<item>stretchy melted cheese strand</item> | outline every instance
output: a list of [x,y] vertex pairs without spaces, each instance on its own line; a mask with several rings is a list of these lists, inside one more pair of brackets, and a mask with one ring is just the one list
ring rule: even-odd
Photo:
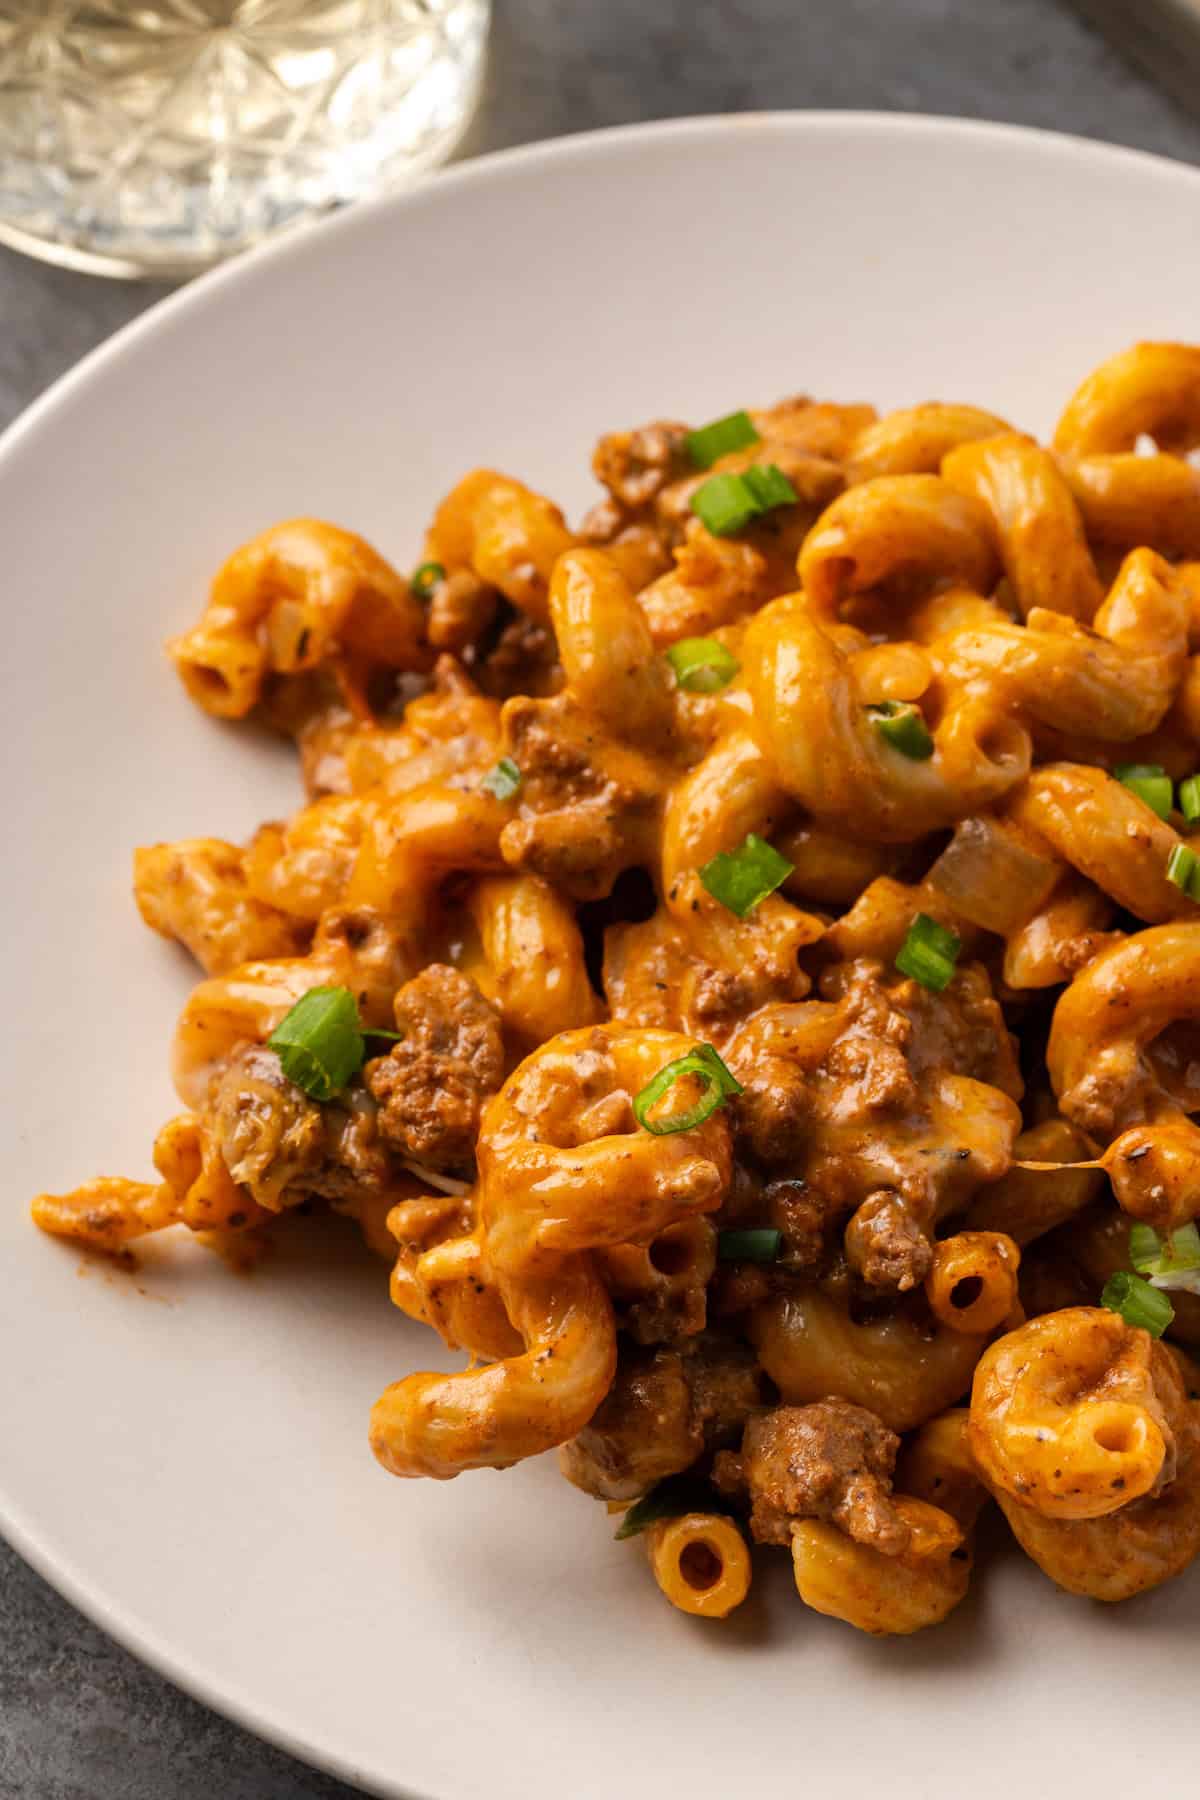
[[1114,769],[1115,778],[1124,786],[1139,797],[1160,819],[1169,819],[1173,801],[1172,782],[1160,765],[1136,764],[1121,764]]
[[[639,1124],[653,1135],[667,1135],[689,1129],[702,1123],[731,1097],[742,1092],[742,1087],[710,1044],[700,1044],[686,1055],[667,1064],[633,1100],[633,1110]],[[691,1108],[663,1119],[650,1119],[650,1110],[682,1078],[689,1075],[699,1076],[707,1084],[700,1100]]]
[[686,692],[715,693],[729,684],[741,665],[726,647],[714,638],[693,637],[682,639],[668,648],[664,654],[675,675],[677,685]]
[[1152,1337],[1159,1338],[1174,1319],[1174,1308],[1166,1296],[1137,1274],[1120,1271],[1108,1278],[1101,1295],[1101,1305],[1120,1315],[1127,1325],[1147,1330]]
[[746,410],[739,410],[687,433],[685,442],[689,456],[696,468],[707,468],[725,455],[760,441],[760,435]]
[[897,969],[931,991],[941,992],[948,986],[954,975],[956,962],[961,949],[961,940],[955,933],[942,926],[926,914],[920,912],[910,926],[903,945],[895,959]]
[[699,869],[700,881],[708,893],[738,917],[744,919],[764,899],[781,885],[793,871],[794,866],[768,843],[751,832],[736,853],[720,852]]

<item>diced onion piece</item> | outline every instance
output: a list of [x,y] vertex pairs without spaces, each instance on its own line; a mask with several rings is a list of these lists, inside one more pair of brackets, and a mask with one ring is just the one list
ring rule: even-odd
[[930,870],[928,881],[963,919],[1005,937],[1027,922],[1047,899],[1062,871],[1059,862],[1035,849],[1012,828],[988,817],[975,817],[960,822],[952,840]]

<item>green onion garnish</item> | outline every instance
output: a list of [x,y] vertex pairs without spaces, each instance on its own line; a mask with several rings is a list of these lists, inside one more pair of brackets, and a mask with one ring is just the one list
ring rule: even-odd
[[790,481],[775,465],[760,465],[739,474],[723,473],[712,476],[691,495],[690,507],[714,536],[728,536],[738,531],[751,520],[778,506],[795,502],[799,498]]
[[699,870],[700,881],[708,893],[737,916],[744,919],[760,902],[779,887],[793,871],[794,866],[768,843],[751,832],[735,853],[719,852]]
[[1154,1227],[1141,1223],[1136,1223],[1131,1227],[1129,1243],[1130,1260],[1134,1269],[1141,1273],[1150,1273],[1163,1254],[1164,1241]]
[[734,534],[758,514],[757,501],[739,475],[725,473],[713,476],[694,492],[690,501],[691,509],[714,536],[724,536]]
[[354,995],[346,987],[320,986],[308,990],[291,1008],[268,1038],[268,1046],[277,1052],[285,1076],[315,1100],[326,1101],[342,1090],[362,1065],[365,1054],[364,1036]]
[[867,707],[867,711],[881,737],[900,753],[913,760],[926,760],[934,754],[934,743],[920,708],[912,703],[889,700]]
[[1119,1314],[1127,1325],[1147,1330],[1154,1338],[1159,1338],[1174,1319],[1174,1308],[1165,1295],[1139,1275],[1120,1270],[1105,1282],[1101,1297],[1102,1306]]
[[1189,1222],[1169,1234],[1165,1241],[1152,1226],[1138,1223],[1132,1227],[1130,1235],[1130,1260],[1135,1270],[1149,1279],[1153,1287],[1170,1291],[1178,1289],[1200,1294],[1200,1232],[1194,1222]]
[[1195,774],[1180,781],[1178,793],[1178,803],[1184,818],[1190,825],[1200,820],[1200,774]]
[[434,561],[429,561],[420,565],[413,574],[409,584],[411,592],[421,601],[427,601],[432,595],[435,589],[446,578],[446,571],[443,565]]
[[722,456],[760,441],[760,435],[746,410],[739,410],[698,429],[688,432],[685,441],[689,456],[697,468],[708,468]]
[[775,1261],[778,1257],[782,1243],[782,1231],[772,1228],[738,1229],[725,1230],[718,1233],[717,1248],[718,1259],[727,1262],[740,1261],[765,1264]]
[[[689,1129],[703,1122],[729,1098],[742,1092],[742,1087],[710,1044],[698,1044],[691,1052],[665,1065],[633,1099],[633,1110],[639,1125],[654,1135],[667,1135]],[[697,1075],[705,1081],[705,1089],[699,1101],[686,1111],[658,1120],[650,1120],[649,1110],[685,1075]]]
[[664,656],[672,668],[679,688],[690,692],[711,693],[724,688],[738,671],[740,665],[728,649],[715,638],[695,637],[680,640],[667,649]]
[[709,1483],[695,1475],[680,1474],[667,1477],[658,1483],[627,1510],[615,1534],[616,1541],[634,1537],[659,1520],[679,1517],[691,1512],[729,1512],[728,1504]]
[[929,990],[941,992],[948,986],[954,975],[956,961],[961,949],[961,938],[924,913],[918,913],[908,931],[904,944],[895,959],[895,968]]
[[1115,779],[1135,794],[1163,820],[1168,819],[1172,809],[1173,797],[1172,782],[1161,765],[1135,764],[1121,764],[1114,768]]
[[1166,866],[1166,877],[1192,899],[1200,899],[1200,864],[1194,852],[1184,844],[1178,844],[1172,850]]
[[504,757],[481,779],[480,786],[499,800],[508,800],[516,794],[521,785],[521,773],[517,764],[510,757]]
[[762,513],[782,505],[795,503],[798,499],[798,494],[785,474],[774,464],[752,465],[743,472],[741,479],[753,496],[757,504],[757,510]]

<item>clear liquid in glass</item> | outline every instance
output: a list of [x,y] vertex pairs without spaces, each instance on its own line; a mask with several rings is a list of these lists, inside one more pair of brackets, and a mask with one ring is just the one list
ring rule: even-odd
[[482,76],[491,0],[93,0],[0,0],[0,238],[52,259],[103,273],[182,275],[201,269],[287,225],[409,177],[449,156],[471,117]]

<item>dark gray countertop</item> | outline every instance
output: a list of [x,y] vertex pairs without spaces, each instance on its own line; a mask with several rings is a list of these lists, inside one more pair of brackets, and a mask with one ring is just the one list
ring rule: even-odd
[[[486,97],[463,154],[472,154],[582,129],[671,115],[772,108],[877,108],[994,118],[1072,131],[1200,162],[1200,127],[1129,70],[1058,0],[497,0],[494,48]],[[107,1640],[0,1544],[0,1800],[235,1800],[332,1800],[351,1791],[294,1763],[184,1697]],[[73,276],[0,250],[0,424],[15,416],[43,387],[164,291]]]

